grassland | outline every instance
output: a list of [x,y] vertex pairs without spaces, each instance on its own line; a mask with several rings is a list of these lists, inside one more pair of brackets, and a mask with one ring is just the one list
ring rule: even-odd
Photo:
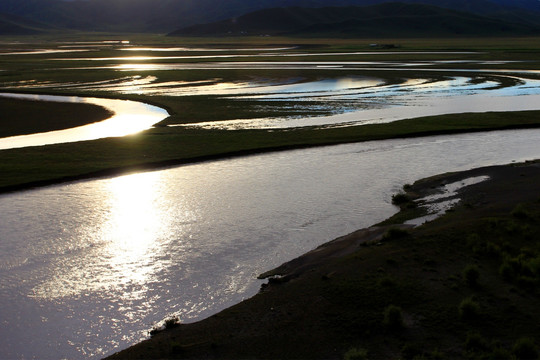
[[[0,192],[70,180],[204,160],[259,152],[389,138],[514,128],[537,127],[540,122],[540,118],[536,112],[449,115],[434,118],[412,119],[392,124],[350,127],[341,129],[307,128],[290,131],[245,130],[239,131],[202,130],[179,127],[157,127],[133,136],[32,148],[0,151]],[[4,91],[30,92],[99,96],[138,100],[165,107],[171,115],[160,125],[172,125],[206,121],[286,116],[293,112],[297,116],[327,115],[333,113],[333,104],[321,106],[317,103],[291,103],[266,101],[264,106],[254,101],[222,98],[208,95],[194,96],[173,96],[166,93],[150,96],[92,89],[74,91],[71,86],[76,82],[89,83],[108,81],[127,76],[155,76],[163,82],[174,81],[194,81],[218,78],[222,81],[246,80],[263,77],[278,78],[298,76],[313,79],[329,74],[329,70],[288,70],[284,71],[248,70],[144,70],[120,71],[109,67],[121,64],[120,60],[98,61],[99,67],[85,70],[87,66],[97,66],[92,59],[132,55],[111,48],[83,52],[85,60],[69,60],[74,57],[81,57],[80,53],[13,55],[0,57],[0,80]],[[540,43],[536,38],[468,39],[391,39],[379,40],[384,44],[393,44],[397,47],[388,51],[370,48],[370,39],[246,38],[183,39],[143,35],[119,36],[92,34],[94,40],[127,39],[137,45],[235,48],[300,46],[304,52],[319,54],[309,57],[309,61],[418,61],[420,76],[435,77],[444,75],[430,72],[431,65],[421,65],[424,60],[444,61],[449,74],[463,66],[457,60],[474,61],[467,68],[499,69],[500,65],[489,61],[510,61],[503,65],[508,70],[540,70]],[[58,42],[89,40],[82,34],[71,34],[61,38],[45,37],[18,37],[16,43],[6,37],[11,51],[38,47],[58,49]],[[406,71],[365,70],[364,74],[381,76],[391,83],[407,75]],[[303,57],[260,57],[249,58],[224,58],[219,61],[305,61]],[[55,103],[53,114],[68,114],[75,111]],[[166,64],[170,62],[187,63],[190,59],[165,59],[158,62]],[[27,85],[42,83],[43,87],[10,88],[19,83]],[[410,53],[414,51],[442,51],[434,54]],[[35,118],[41,118],[46,110],[36,110]],[[37,121],[27,125],[40,132]],[[14,114],[2,118],[14,124]],[[339,52],[343,55],[324,56],[330,52]],[[194,51],[193,55],[208,55],[208,53]],[[195,61],[199,63],[212,60],[202,58]],[[358,50],[363,54],[347,55]],[[76,124],[64,122],[63,126],[72,126]],[[30,111],[24,118],[33,118]],[[2,131],[10,131],[2,124]],[[153,55],[145,52],[136,55]],[[14,101],[9,107],[17,107]],[[67,88],[60,84],[71,84]]]
[[2,110],[2,117],[0,120],[0,138],[10,136],[21,135],[58,130],[87,124],[103,120],[111,116],[111,112],[99,106],[88,104],[64,103],[60,106],[56,103],[5,98],[0,97],[0,107]]

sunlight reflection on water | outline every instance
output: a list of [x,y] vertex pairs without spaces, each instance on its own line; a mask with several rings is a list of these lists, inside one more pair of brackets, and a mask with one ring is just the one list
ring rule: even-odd
[[0,96],[7,97],[24,99],[63,102],[75,102],[92,104],[104,107],[114,112],[113,116],[103,121],[68,129],[48,132],[2,138],[0,140],[0,150],[30,146],[37,146],[78,141],[92,140],[102,138],[124,136],[145,130],[168,116],[167,111],[158,107],[134,101],[94,98],[84,98],[72,96],[52,96],[17,94],[8,94],[0,93]]
[[260,285],[256,276],[333,238],[382,220],[396,211],[390,197],[405,183],[442,172],[462,170],[484,165],[539,157],[540,130],[523,130],[370,142],[254,156],[197,164],[151,172],[78,182],[19,193],[0,195],[1,226],[0,231],[0,298],[3,310],[0,331],[0,358],[98,358],[147,337],[147,332],[157,321],[178,314],[185,323],[210,315],[256,293]]

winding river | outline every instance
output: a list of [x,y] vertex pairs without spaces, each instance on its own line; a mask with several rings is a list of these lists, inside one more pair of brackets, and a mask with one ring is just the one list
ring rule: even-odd
[[70,96],[44,95],[5,93],[0,93],[2,97],[41,101],[87,103],[104,107],[113,112],[113,116],[102,121],[82,126],[67,129],[27,135],[0,138],[0,150],[33,146],[37,146],[97,139],[102,138],[124,136],[136,133],[147,129],[166,118],[169,114],[163,109],[156,106],[134,101],[112,99]]
[[0,196],[1,221],[0,232],[0,304],[2,308],[2,326],[0,330],[0,358],[47,358],[96,359],[148,337],[147,331],[160,320],[176,313],[185,323],[201,319],[256,293],[261,284],[256,276],[331,239],[385,219],[397,210],[390,202],[391,195],[405,183],[433,174],[540,157],[540,130],[521,130],[370,142],[262,155],[197,164],[117,177],[78,182]]
[[[406,183],[435,174],[540,157],[540,130],[517,130],[370,142],[243,157],[115,177],[75,182],[0,196],[0,322],[0,359],[98,359],[148,337],[148,331],[161,320],[177,314],[183,322],[195,322],[257,293],[261,283],[256,276],[337,237],[384,220],[397,211],[389,199]],[[267,69],[336,70],[331,77],[292,80],[287,74],[275,79],[225,83],[219,78],[171,81],[152,75],[122,75],[111,80],[61,84],[12,84],[12,89],[34,89],[57,88],[130,94],[180,96],[212,95],[231,100],[280,101],[285,104],[294,99],[294,107],[315,100],[323,106],[343,106],[340,112],[325,117],[237,120],[194,125],[230,128],[276,128],[312,125],[343,126],[359,123],[394,121],[406,117],[455,112],[500,110],[511,111],[540,108],[540,84],[535,77],[525,78],[514,72],[453,71],[450,77],[440,62],[413,64],[390,62],[298,62],[274,63],[254,62],[148,63],[134,56],[130,63],[110,64],[108,58],[100,59],[104,64],[86,69],[138,70],[218,70]],[[115,117],[89,126],[48,133],[0,139],[0,149],[125,135],[126,125],[144,123],[130,133],[147,128],[169,116],[164,110],[135,102],[71,97],[44,98],[49,101],[85,101],[114,110]],[[401,75],[410,69],[411,73],[396,84],[375,74],[398,69]],[[121,121],[104,132],[94,128]],[[420,78],[411,72],[422,65]],[[372,76],[360,76],[367,68]]]

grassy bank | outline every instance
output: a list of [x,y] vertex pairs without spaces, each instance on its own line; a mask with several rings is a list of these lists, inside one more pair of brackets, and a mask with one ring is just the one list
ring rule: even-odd
[[5,137],[19,135],[25,135],[40,132],[44,132],[63,129],[80,126],[99,121],[101,121],[113,115],[111,112],[99,106],[90,104],[74,103],[59,103],[40,101],[23,100],[17,99],[0,97],[0,107],[2,110],[2,116],[0,119],[0,138]]
[[156,334],[153,338],[117,354],[110,359],[176,358],[191,359],[210,358],[383,359],[538,359],[540,280],[539,262],[540,256],[540,162],[500,167],[491,167],[426,179],[407,187],[408,197],[413,198],[432,193],[441,185],[474,176],[489,175],[491,180],[465,188],[460,192],[461,204],[437,220],[414,229],[397,230],[391,225],[357,232],[334,241],[271,272],[282,276],[274,279],[256,296],[205,320],[192,324],[169,324],[170,329]]
[[[457,76],[483,77],[473,69],[493,70],[508,69],[510,76],[497,71],[496,82],[502,87],[518,84],[511,71],[540,69],[540,43],[537,38],[391,39],[379,39],[381,44],[391,44],[396,46],[388,50],[371,47],[372,39],[334,39],[257,37],[223,38],[175,38],[153,35],[71,34],[60,37],[22,37],[15,39],[6,38],[5,53],[0,59],[2,90],[53,94],[109,97],[147,102],[167,109],[171,115],[160,125],[175,125],[206,121],[293,116],[304,117],[325,115],[361,110],[362,105],[355,101],[294,100],[283,101],[247,99],[205,94],[189,96],[167,91],[156,94],[137,93],[138,81],[154,81],[158,84],[225,83],[240,83],[261,80],[278,83],[297,78],[312,81],[339,76],[356,76],[381,79],[387,84],[398,84],[409,77],[436,80]],[[21,189],[71,180],[205,160],[270,151],[362,141],[501,129],[536,127],[540,124],[539,112],[519,112],[452,115],[402,121],[390,124],[328,129],[303,128],[290,131],[245,130],[239,131],[200,130],[177,127],[157,127],[133,136],[76,143],[0,151],[0,192]],[[66,104],[31,104],[34,112],[26,105],[10,100],[2,107],[12,115],[2,117],[4,136],[26,132],[50,130],[73,124],[69,114],[77,114],[77,122],[91,121],[98,114],[89,108],[81,110]],[[313,69],[210,69],[204,68],[159,70],[151,68],[118,69],[117,65],[190,64],[199,65],[208,62],[237,62],[270,61],[275,63],[306,60],[318,62],[338,61],[403,63],[414,62],[415,70],[400,68],[333,69],[317,67]],[[167,56],[156,59],[156,52],[145,50],[128,52],[120,46],[93,46],[83,52],[20,54],[26,50],[38,48],[57,50],[64,49],[60,42],[113,40],[130,40],[133,47],[190,47],[200,50],[167,52]],[[125,81],[134,87],[126,93],[113,85],[109,90],[100,89],[101,85]],[[56,113],[59,120],[45,125],[40,120],[42,113]],[[209,47],[225,50],[217,53],[228,56],[223,58],[208,58],[209,52],[201,50]],[[272,56],[272,51],[254,51],[248,48],[287,48],[278,53],[287,56]],[[152,60],[121,60],[132,55],[140,57],[152,56]],[[441,61],[445,71],[433,71],[433,61]],[[536,79],[534,71],[523,75]],[[248,54],[255,57],[235,57]],[[6,121],[14,118],[22,122]]]
[[47,152],[41,147],[34,147],[0,151],[0,171],[3,175],[0,181],[0,192],[15,190],[69,180],[108,175],[219,158],[264,152],[363,141],[422,136],[502,129],[531,128],[540,126],[540,112],[528,111],[522,112],[445,115],[441,116],[406,120],[392,123],[341,128],[321,129],[315,130],[310,128],[291,131],[242,130],[236,131],[204,130],[162,127],[158,127],[140,134],[119,138],[111,138],[84,142],[52,145],[46,146]]

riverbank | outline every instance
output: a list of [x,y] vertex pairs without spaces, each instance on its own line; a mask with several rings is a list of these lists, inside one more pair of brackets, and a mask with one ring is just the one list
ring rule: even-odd
[[[539,322],[540,244],[540,161],[482,168],[424,179],[406,187],[408,201],[402,202],[402,212],[382,224],[356,232],[328,243],[263,275],[273,277],[258,295],[201,322],[176,326],[171,321],[171,329],[158,333],[151,339],[114,355],[111,359],[172,358],[303,358],[340,359],[347,355],[367,353],[367,359],[405,358],[456,359],[483,357],[528,359],[539,357],[534,340],[540,337]],[[489,176],[489,180],[459,189],[460,203],[439,219],[416,228],[396,230],[395,221],[419,216],[418,207],[411,201],[437,192],[444,185],[479,176]]]
[[101,121],[110,117],[114,114],[103,107],[91,104],[77,103],[61,103],[7,98],[0,96],[0,107],[2,110],[2,116],[0,120],[0,138],[12,136],[31,134],[71,128]]
[[0,171],[3,175],[0,181],[0,193],[22,190],[65,182],[148,170],[204,161],[269,152],[366,141],[487,131],[532,128],[540,127],[540,118],[537,111],[524,111],[522,112],[498,112],[455,114],[403,120],[391,123],[324,129],[303,128],[292,131],[242,130],[233,131],[162,127],[155,127],[147,131],[130,136],[72,143],[49,145],[46,152],[42,147],[32,147],[0,151]]

